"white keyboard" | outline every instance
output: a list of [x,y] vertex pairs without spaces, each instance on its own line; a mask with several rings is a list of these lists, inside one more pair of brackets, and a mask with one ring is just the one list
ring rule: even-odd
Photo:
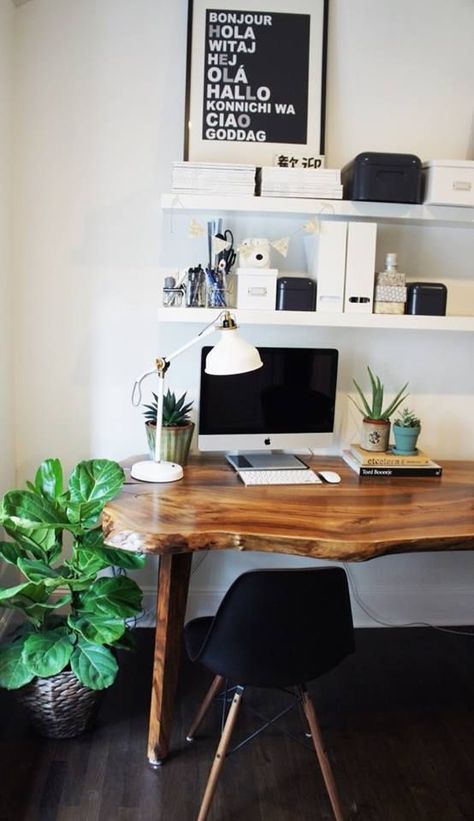
[[310,469],[289,469],[279,470],[251,470],[237,471],[245,485],[280,485],[321,483],[319,477]]

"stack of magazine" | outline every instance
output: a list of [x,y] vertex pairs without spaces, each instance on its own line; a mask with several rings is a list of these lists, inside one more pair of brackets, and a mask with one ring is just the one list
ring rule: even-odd
[[414,455],[397,454],[391,449],[384,452],[375,452],[367,451],[357,444],[351,444],[348,450],[343,450],[342,455],[347,464],[361,477],[414,477],[418,476],[429,477],[438,477],[442,475],[442,467],[431,459],[427,454],[418,449]]
[[172,164],[172,193],[194,194],[255,195],[255,188],[256,166],[245,164],[212,163],[183,161],[177,161]]
[[339,169],[326,169],[290,168],[275,166],[267,166],[261,168],[257,178],[260,183],[260,196],[277,197],[289,197],[327,199],[342,199],[343,191],[341,180],[341,173]]

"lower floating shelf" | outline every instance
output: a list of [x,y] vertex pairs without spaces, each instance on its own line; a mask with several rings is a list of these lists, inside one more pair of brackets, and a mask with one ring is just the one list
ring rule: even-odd
[[[378,329],[423,330],[459,332],[474,332],[474,316],[427,316],[376,314],[326,313],[301,311],[261,311],[229,308],[240,325],[271,325],[309,327],[338,327]],[[158,313],[159,322],[190,323],[202,325],[209,324],[219,316],[220,311],[216,309],[194,308],[159,308]]]

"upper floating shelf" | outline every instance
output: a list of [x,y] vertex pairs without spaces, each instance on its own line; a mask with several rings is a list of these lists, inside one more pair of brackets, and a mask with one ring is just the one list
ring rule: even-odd
[[394,203],[356,202],[345,200],[323,200],[292,198],[285,198],[184,194],[163,194],[161,201],[163,210],[203,211],[217,213],[232,212],[268,214],[294,214],[317,215],[321,218],[367,219],[420,224],[444,225],[448,224],[461,227],[474,226],[474,208],[447,206],[399,204]]

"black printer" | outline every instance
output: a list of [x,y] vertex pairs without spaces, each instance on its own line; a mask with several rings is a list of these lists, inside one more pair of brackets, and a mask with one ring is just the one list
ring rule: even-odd
[[359,201],[371,201],[401,203],[420,203],[422,199],[422,175],[420,159],[416,155],[376,152],[364,152],[359,154],[349,163],[344,166],[341,173],[344,195],[344,199]]

